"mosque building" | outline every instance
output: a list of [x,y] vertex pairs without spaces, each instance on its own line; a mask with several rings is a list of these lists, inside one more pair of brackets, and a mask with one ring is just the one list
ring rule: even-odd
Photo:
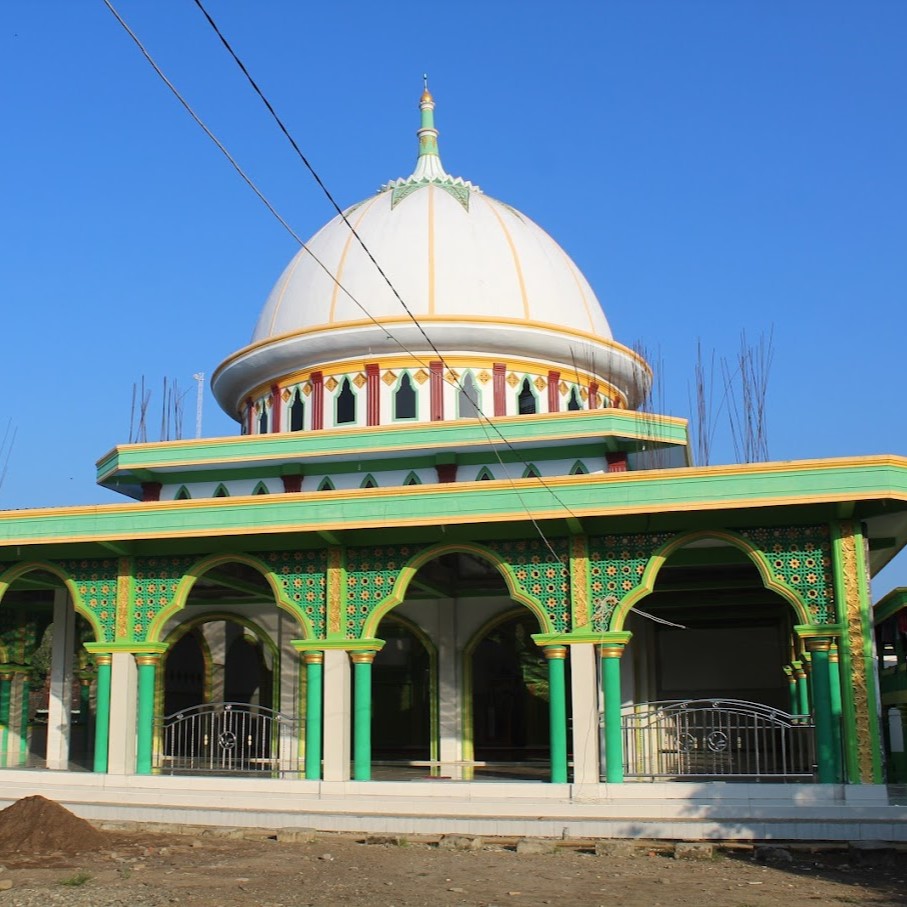
[[[692,464],[685,420],[643,411],[653,374],[641,355],[615,340],[594,291],[562,247],[527,216],[441,166],[432,94],[425,88],[416,169],[328,222],[290,262],[265,301],[249,344],[224,360],[211,379],[215,399],[239,425],[236,437],[119,445],[98,462],[98,483],[127,497],[126,503],[0,512],[0,761],[0,795],[21,766],[89,770],[83,777],[173,780],[184,792],[198,776],[296,782],[298,792],[350,791],[349,782],[387,783],[510,782],[529,800],[570,788],[600,795],[635,782],[729,781],[878,788],[885,779],[888,716],[881,720],[868,581],[907,544],[907,458],[893,456],[702,466]],[[39,642],[53,623],[47,715],[35,714]]]

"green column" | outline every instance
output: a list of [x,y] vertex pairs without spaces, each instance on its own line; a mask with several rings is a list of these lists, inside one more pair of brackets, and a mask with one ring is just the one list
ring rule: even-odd
[[797,660],[792,663],[797,684],[797,715],[805,716],[810,714],[807,676],[801,661]]
[[108,754],[111,678],[112,655],[97,655],[96,659],[97,671],[96,705],[93,771],[96,773],[106,773],[108,768]]
[[30,697],[31,681],[28,675],[23,676],[22,690],[21,715],[20,724],[21,726],[20,737],[19,765],[26,765],[28,761],[30,743],[29,738]]
[[829,672],[829,661],[830,639],[813,638],[806,641],[811,657],[811,672],[816,742],[817,774],[819,783],[834,783],[836,776],[832,723],[831,688]]
[[610,783],[621,783],[624,779],[622,731],[621,722],[621,713],[622,699],[621,692],[620,659],[624,650],[624,645],[601,645],[599,649],[601,659],[604,706],[606,781]]
[[830,696],[832,717],[833,753],[835,765],[835,780],[839,782],[843,781],[843,762],[842,739],[842,701],[839,656],[837,646],[833,644],[829,652],[829,670]]
[[10,710],[13,674],[8,673],[0,675],[0,767],[6,767],[7,763],[8,731],[10,716]]
[[372,697],[371,693],[372,667],[375,653],[370,651],[352,653],[354,669],[354,750],[353,780],[371,780],[371,739]]
[[565,672],[566,646],[544,646],[544,654],[548,661],[549,685],[550,764],[550,779],[552,783],[566,783],[568,779],[566,688]]
[[305,777],[309,780],[321,780],[322,747],[323,697],[323,671],[324,653],[319,651],[305,652],[304,656],[306,683],[305,765]]
[[156,654],[150,655],[136,655],[138,675],[137,734],[136,773],[140,775],[148,775],[152,773],[154,707],[155,678],[156,668],[160,656]]
[[797,687],[797,682],[792,665],[785,665],[783,668],[788,683],[789,697],[789,711],[791,715],[797,715],[799,710],[799,703]]

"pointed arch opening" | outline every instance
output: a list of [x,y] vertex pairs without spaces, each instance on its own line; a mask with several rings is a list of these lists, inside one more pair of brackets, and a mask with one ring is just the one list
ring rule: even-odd
[[459,389],[457,395],[457,415],[458,419],[475,418],[481,418],[481,391],[471,370],[466,370],[461,377]]
[[373,475],[369,472],[364,478],[360,484],[360,487],[364,489],[375,488],[379,486]]
[[191,495],[188,489],[184,484],[178,490],[175,495],[174,500],[187,500],[191,499]]
[[482,467],[479,471],[476,477],[476,481],[490,481],[494,480],[494,476],[488,467]]
[[214,491],[212,496],[216,498],[229,497],[230,495],[228,490],[224,484],[220,482]]
[[408,486],[420,485],[423,483],[419,477],[414,471],[410,471],[404,480],[403,485]]
[[335,420],[337,425],[356,423],[356,396],[352,388],[351,380],[346,376],[341,383],[340,390],[336,399]]
[[258,434],[267,434],[269,430],[269,416],[267,406],[262,403],[258,420]]
[[532,463],[526,465],[523,472],[522,477],[525,478],[542,478],[538,468]]
[[316,489],[319,491],[331,491],[336,489],[330,477],[324,477],[320,482]]
[[266,495],[270,493],[266,485],[263,481],[259,481],[255,486],[252,492],[253,495]]
[[567,411],[577,411],[582,409],[582,404],[577,386],[573,386],[571,389],[567,405]]
[[417,416],[417,395],[409,372],[404,372],[394,393],[394,418],[398,420],[415,420]]
[[302,431],[304,427],[305,405],[300,389],[297,387],[293,395],[289,410],[289,428],[291,432],[295,432]]
[[581,461],[577,460],[573,465],[570,470],[570,475],[577,475],[588,474],[589,470],[585,464]]
[[528,377],[523,379],[517,398],[517,410],[520,415],[535,414],[538,412],[538,400],[534,389]]

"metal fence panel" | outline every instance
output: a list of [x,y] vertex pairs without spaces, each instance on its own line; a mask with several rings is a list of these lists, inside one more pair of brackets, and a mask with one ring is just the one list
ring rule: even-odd
[[166,716],[158,722],[156,729],[155,768],[162,774],[235,774],[285,776],[303,771],[304,720],[288,717],[267,707],[233,702],[220,702],[200,705]]
[[769,778],[812,779],[815,773],[815,751],[814,726],[809,716],[794,716],[761,704],[735,700],[676,700],[636,704],[624,708],[622,715],[625,777],[649,780],[692,776],[749,779]]

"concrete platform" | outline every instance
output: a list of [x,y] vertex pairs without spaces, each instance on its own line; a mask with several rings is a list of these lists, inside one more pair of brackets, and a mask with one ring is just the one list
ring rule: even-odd
[[90,820],[281,829],[299,829],[389,834],[463,834],[487,836],[569,838],[635,838],[681,840],[782,840],[907,842],[907,807],[891,802],[885,786],[723,783],[640,783],[579,785],[524,782],[452,782],[448,781],[372,782],[322,782],[250,778],[99,775],[65,771],[0,770],[0,806],[36,793],[57,801],[76,814]]

